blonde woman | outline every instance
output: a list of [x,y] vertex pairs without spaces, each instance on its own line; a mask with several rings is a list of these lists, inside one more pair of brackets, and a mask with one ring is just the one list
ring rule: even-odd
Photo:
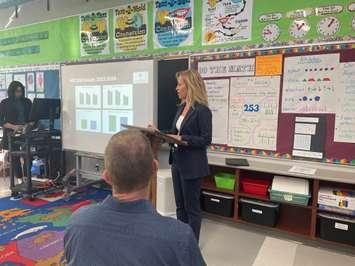
[[209,169],[207,157],[207,146],[211,143],[212,135],[212,114],[208,106],[207,96],[204,82],[198,72],[194,70],[187,70],[176,73],[177,84],[176,91],[181,103],[172,124],[172,128],[170,132],[174,138],[186,142],[187,146],[179,146],[175,145],[171,147],[170,157],[169,161],[171,165],[174,189],[175,198],[177,209],[177,218],[183,222],[187,223],[191,226],[198,242],[200,233],[201,221],[200,198],[202,177],[209,175]]

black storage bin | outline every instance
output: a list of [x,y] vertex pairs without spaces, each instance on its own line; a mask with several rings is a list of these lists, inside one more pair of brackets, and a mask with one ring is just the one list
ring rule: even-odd
[[209,192],[207,191],[202,191],[202,202],[201,200],[202,209],[207,212],[227,217],[233,217],[234,209],[234,197],[230,195]]
[[247,199],[242,198],[239,200],[240,204],[240,215],[243,220],[253,223],[268,226],[274,227],[277,223],[279,212],[279,204]]
[[344,216],[334,214],[318,213],[318,221],[320,239],[321,238],[326,240],[338,242],[355,246],[355,218],[352,218]]

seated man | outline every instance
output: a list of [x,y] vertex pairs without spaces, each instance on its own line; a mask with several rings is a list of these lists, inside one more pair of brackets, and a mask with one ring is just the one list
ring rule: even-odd
[[193,233],[189,226],[171,218],[160,216],[148,201],[149,185],[150,178],[157,173],[158,164],[153,155],[149,140],[141,133],[137,131],[127,130],[114,135],[109,142],[105,151],[105,169],[103,176],[107,183],[112,186],[112,196],[108,196],[101,204],[83,207],[74,213],[69,222],[64,239],[65,247],[65,255],[68,265],[80,266],[99,265],[145,265],[152,266],[167,265],[171,266],[178,265],[186,265],[197,266],[205,264]]

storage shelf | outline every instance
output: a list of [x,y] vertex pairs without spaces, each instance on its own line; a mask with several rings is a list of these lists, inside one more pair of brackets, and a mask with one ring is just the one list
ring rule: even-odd
[[207,178],[203,180],[202,185],[201,184],[202,189],[210,190],[211,191],[223,193],[231,195],[235,195],[235,191],[223,189],[217,188],[213,179],[209,178]]
[[[287,170],[296,163],[289,164],[284,162],[265,160],[250,158],[250,167],[235,167],[225,165],[224,159],[221,157],[219,158],[214,158],[209,162],[213,173],[222,172],[235,173],[236,177],[236,185],[234,191],[217,188],[214,181],[213,176],[206,177],[202,184],[202,188],[212,192],[219,192],[228,195],[233,195],[235,200],[234,205],[235,217],[226,217],[204,212],[208,216],[227,221],[237,223],[242,223],[248,225],[281,232],[322,242],[330,243],[334,245],[340,245],[354,249],[355,247],[337,242],[324,240],[319,238],[317,224],[317,215],[318,211],[327,212],[318,208],[317,202],[320,185],[333,185],[336,187],[355,189],[355,179],[349,180],[349,173],[353,176],[353,169],[349,170],[344,168],[344,173],[347,172],[346,178],[338,178],[334,173],[333,169],[326,169],[318,170],[316,175],[312,176],[308,176],[291,173]],[[272,227],[256,224],[242,219],[240,209],[239,198],[246,198],[269,202],[277,202],[270,200],[270,195],[263,196],[246,193],[242,190],[241,181],[244,178],[250,178],[271,180],[275,174],[284,175],[297,178],[307,178],[310,182],[310,192],[312,197],[309,201],[307,206],[300,205],[289,202],[280,202],[279,217],[276,226]],[[281,165],[284,169],[280,170]]]

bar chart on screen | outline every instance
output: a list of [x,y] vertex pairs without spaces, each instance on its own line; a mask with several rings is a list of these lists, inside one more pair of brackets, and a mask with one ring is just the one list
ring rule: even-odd
[[103,109],[132,109],[133,107],[133,95],[132,91],[133,89],[133,85],[131,84],[115,84],[113,85],[104,85],[103,88]]
[[80,108],[97,109],[101,108],[101,86],[95,86],[97,85],[93,86],[76,86],[75,89],[76,108]]
[[120,127],[123,124],[133,124],[133,111],[129,110],[130,111],[122,110],[103,110],[102,114],[103,120],[103,133],[110,134],[116,133],[120,131],[125,128]]
[[93,110],[81,109],[77,109],[76,112],[76,130],[82,131],[93,132],[101,132],[101,110]]

